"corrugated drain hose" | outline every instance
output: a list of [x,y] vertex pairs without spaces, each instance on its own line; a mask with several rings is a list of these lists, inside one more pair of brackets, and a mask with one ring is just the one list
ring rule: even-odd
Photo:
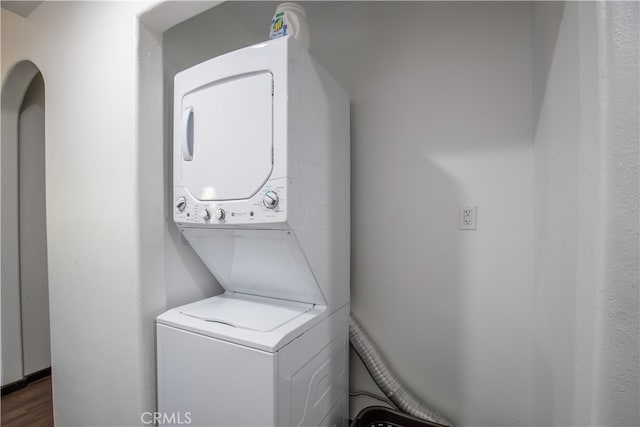
[[409,414],[418,418],[452,427],[452,424],[435,410],[424,403],[404,385],[400,381],[392,371],[375,345],[355,317],[351,314],[349,326],[350,340],[352,346],[379,388],[399,409]]

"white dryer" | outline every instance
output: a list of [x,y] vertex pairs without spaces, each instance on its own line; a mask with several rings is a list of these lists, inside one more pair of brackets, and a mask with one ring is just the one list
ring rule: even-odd
[[223,426],[346,426],[348,417],[348,342],[350,235],[349,96],[292,37],[285,37],[234,51],[195,66],[176,75],[174,82],[174,222],[226,291],[221,295],[170,310],[157,318],[158,411],[175,420],[188,418],[192,425]]

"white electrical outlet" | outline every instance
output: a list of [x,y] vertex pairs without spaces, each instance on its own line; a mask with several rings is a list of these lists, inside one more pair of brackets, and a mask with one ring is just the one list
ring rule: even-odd
[[460,206],[459,223],[459,230],[476,230],[477,228],[476,220],[477,216],[477,206]]

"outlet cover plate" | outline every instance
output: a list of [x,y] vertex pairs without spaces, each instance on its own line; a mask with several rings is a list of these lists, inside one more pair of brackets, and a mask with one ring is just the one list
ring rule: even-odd
[[459,230],[477,230],[477,206],[468,205],[466,206],[461,206],[459,212]]

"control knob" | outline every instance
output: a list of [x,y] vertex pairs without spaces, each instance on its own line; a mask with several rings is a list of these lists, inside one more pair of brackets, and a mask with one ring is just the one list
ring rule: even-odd
[[202,209],[204,210],[200,211],[200,216],[202,220],[208,221],[211,217],[210,213],[209,213],[208,209]]
[[215,218],[218,220],[223,220],[225,217],[225,211],[222,209],[217,209],[215,212]]
[[176,208],[181,212],[185,210],[187,203],[187,201],[185,197],[179,197],[176,202]]
[[269,209],[273,209],[277,207],[279,200],[278,194],[274,191],[269,191],[264,194],[263,201],[264,205]]

